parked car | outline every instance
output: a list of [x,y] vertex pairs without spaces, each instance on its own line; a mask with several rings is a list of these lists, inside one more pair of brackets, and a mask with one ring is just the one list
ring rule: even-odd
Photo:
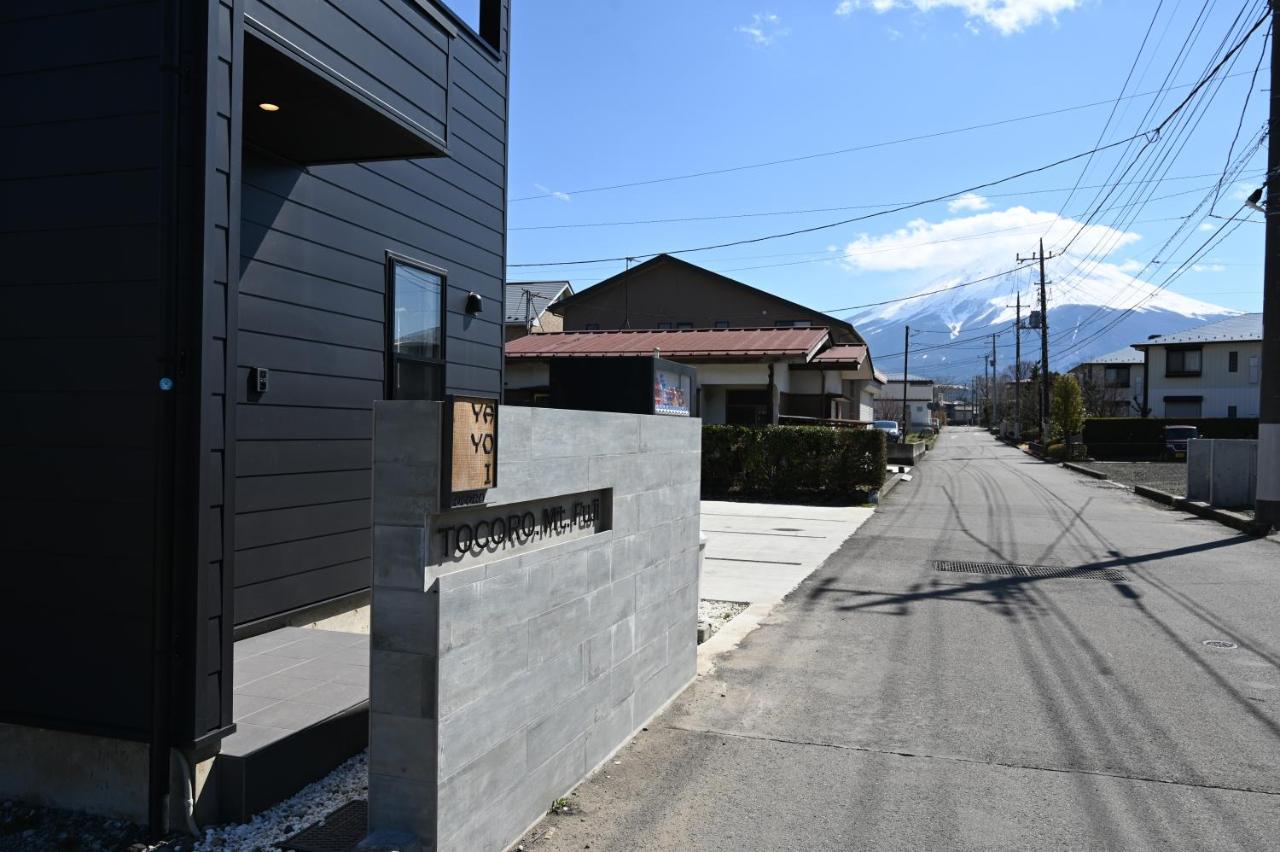
[[1167,459],[1186,460],[1189,441],[1199,439],[1198,428],[1194,426],[1184,425],[1170,425],[1164,427],[1164,457]]
[[886,433],[886,439],[891,442],[898,442],[901,438],[901,432],[898,422],[891,420],[877,420],[872,422],[871,428],[877,430],[882,431]]

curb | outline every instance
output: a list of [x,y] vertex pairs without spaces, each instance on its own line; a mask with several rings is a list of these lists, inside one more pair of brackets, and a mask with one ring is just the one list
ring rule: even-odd
[[1067,469],[1100,480],[1109,480],[1108,476],[1098,471],[1093,470],[1071,462],[1063,462],[1062,466]]
[[1258,522],[1243,514],[1213,507],[1203,502],[1190,500],[1153,488],[1137,485],[1133,490],[1137,495],[1177,510],[1184,511],[1202,518],[1212,520],[1253,536],[1262,537],[1267,535]]

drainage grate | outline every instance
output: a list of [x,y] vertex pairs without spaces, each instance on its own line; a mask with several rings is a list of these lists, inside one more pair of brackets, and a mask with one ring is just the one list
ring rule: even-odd
[[354,800],[337,809],[320,822],[306,828],[278,844],[281,849],[296,852],[351,852],[367,835],[368,800]]
[[1118,582],[1126,579],[1122,572],[1112,569],[1080,568],[1070,568],[1050,566],[1036,566],[1005,563],[968,561],[934,560],[933,566],[936,571],[1006,576],[1033,577],[1039,579],[1097,579]]

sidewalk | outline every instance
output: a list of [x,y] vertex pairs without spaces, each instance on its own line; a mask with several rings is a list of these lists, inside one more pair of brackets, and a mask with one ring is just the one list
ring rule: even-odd
[[858,507],[830,507],[703,501],[701,514],[702,532],[707,541],[699,598],[749,603],[748,608],[728,623],[699,648],[699,675],[714,669],[714,657],[738,645],[744,636],[756,627],[782,599],[814,571],[874,513],[874,509]]

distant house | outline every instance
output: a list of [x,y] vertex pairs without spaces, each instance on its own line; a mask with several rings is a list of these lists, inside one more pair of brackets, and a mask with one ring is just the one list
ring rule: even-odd
[[559,301],[551,310],[563,317],[565,331],[640,329],[672,330],[709,328],[828,327],[833,344],[866,344],[850,323],[788,300],[664,253]]
[[[935,401],[935,387],[932,379],[907,373],[905,392],[906,403],[909,409],[910,421],[909,427],[922,427],[932,425],[933,411],[930,407]],[[877,404],[878,419],[887,419],[903,420],[904,380],[902,373],[888,373]]]
[[696,366],[699,386],[698,412],[706,423],[758,425],[815,420],[870,421],[873,399],[880,385],[865,345],[851,344],[832,345],[830,331],[823,326],[744,329],[654,329],[560,332],[529,335],[507,345],[506,394],[507,404],[544,405],[551,397],[552,363],[560,359],[657,357]]
[[531,333],[563,330],[563,322],[560,316],[547,310],[550,306],[573,294],[573,289],[569,281],[539,281],[535,282],[510,282],[505,285],[504,330],[504,340],[509,342]]
[[1154,337],[1133,345],[1146,356],[1142,372],[1146,378],[1142,407],[1152,417],[1167,418],[1258,417],[1260,406],[1260,377],[1262,350],[1262,313],[1252,313],[1229,318],[1173,334]]
[[1086,408],[1089,413],[1104,417],[1135,416],[1141,414],[1145,375],[1144,368],[1145,357],[1143,352],[1130,346],[1125,349],[1103,355],[1077,365],[1070,372],[1076,376],[1081,386]]
[[564,332],[551,338],[544,334],[512,344],[506,351],[505,399],[512,404],[543,404],[549,399],[550,361],[562,358],[652,355],[697,366],[702,418],[711,423],[775,423],[794,418],[869,422],[883,381],[877,377],[867,345],[852,324],[669,255],[660,255],[582,291],[568,295],[549,305],[547,313],[562,316]]

